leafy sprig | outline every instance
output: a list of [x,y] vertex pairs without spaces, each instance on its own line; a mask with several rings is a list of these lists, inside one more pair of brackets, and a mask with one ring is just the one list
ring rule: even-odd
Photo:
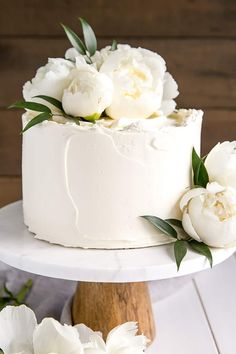
[[33,283],[31,279],[30,279],[25,283],[24,283],[22,287],[20,289],[16,294],[14,294],[7,288],[6,283],[0,291],[0,310],[2,310],[5,306],[10,305],[18,306],[19,305],[23,304],[32,287]]
[[80,121],[86,121],[93,122],[98,118],[96,117],[89,117],[85,118],[79,117],[73,117],[69,115],[66,114],[60,101],[52,97],[44,95],[39,95],[32,97],[35,98],[39,98],[46,101],[57,108],[60,112],[55,112],[53,113],[51,109],[47,106],[46,105],[34,102],[24,101],[19,101],[13,104],[8,107],[9,109],[14,108],[20,108],[27,109],[38,112],[42,112],[30,120],[26,125],[22,131],[22,133],[23,133],[35,125],[36,125],[43,122],[44,121],[49,120],[49,121],[53,119],[53,116],[57,116],[60,115],[65,118],[73,121],[77,124],[80,125]]
[[[183,228],[181,220],[175,219],[166,219],[164,220],[160,218],[155,216],[146,215],[141,217],[152,223],[153,226],[159,231],[175,239],[174,244],[174,254],[177,267],[177,270],[179,270],[182,261],[186,255],[189,248],[198,253],[205,256],[209,262],[212,268],[213,262],[212,255],[210,249],[207,245],[202,242],[196,241],[186,234],[183,239]],[[181,228],[181,233],[179,232]]]
[[[213,260],[211,251],[209,247],[205,243],[196,241],[188,235],[185,232],[182,225],[182,221],[177,219],[166,219],[164,220],[156,216],[145,215],[141,217],[148,221],[157,229],[163,233],[175,239],[174,246],[174,254],[177,267],[177,270],[179,270],[182,261],[186,255],[189,248],[193,251],[206,257],[209,261],[211,268],[213,265]],[[192,154],[192,161],[193,183],[193,187],[201,187],[206,188],[209,181],[208,173],[204,164],[205,158],[200,158],[193,147]],[[181,234],[180,235],[179,230],[182,230]],[[184,238],[183,237],[183,232],[185,233]]]
[[[63,24],[61,24],[72,46],[76,49],[78,53],[84,56],[86,61],[88,64],[92,64],[92,60],[91,57],[96,53],[97,47],[97,41],[96,36],[92,28],[85,19],[81,18],[79,18],[80,23],[81,23],[83,34],[83,40],[69,27]],[[117,43],[114,39],[111,45],[111,51],[113,51],[117,49]]]

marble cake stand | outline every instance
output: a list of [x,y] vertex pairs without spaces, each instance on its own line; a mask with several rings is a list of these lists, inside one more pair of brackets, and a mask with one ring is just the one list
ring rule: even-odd
[[[148,281],[175,277],[192,273],[209,268],[209,264],[206,258],[190,251],[182,263],[180,271],[177,272],[173,254],[173,244],[139,249],[117,250],[92,250],[69,248],[51,244],[33,238],[33,234],[28,231],[23,222],[22,203],[18,201],[0,209],[0,260],[9,265],[25,271],[49,277],[80,281],[74,296],[72,311],[72,316],[74,323],[84,323],[95,330],[100,330],[106,335],[110,329],[121,323],[132,320],[139,322],[140,331],[152,340],[154,336],[154,329],[152,313],[148,290],[146,283]],[[228,249],[212,249],[214,265],[223,261],[234,253],[235,248]]]

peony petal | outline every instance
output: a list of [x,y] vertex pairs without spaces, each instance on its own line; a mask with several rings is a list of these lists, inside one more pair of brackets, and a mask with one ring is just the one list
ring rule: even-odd
[[211,182],[213,183],[208,183],[206,189],[208,190],[206,191],[213,194],[221,192],[225,190],[225,187],[222,186],[216,182]]
[[142,353],[146,347],[147,343],[147,338],[142,335],[137,335],[138,327],[136,322],[128,322],[124,324],[119,326],[118,326],[111,331],[108,335],[106,343],[107,347],[107,351],[110,353],[117,353],[115,354],[122,353]]
[[183,213],[182,222],[183,227],[186,233],[191,237],[199,242],[201,242],[201,240],[200,238],[193,227],[190,216],[189,215],[187,212],[187,210],[186,209]]
[[102,333],[100,332],[96,332],[91,329],[85,325],[83,324],[78,324],[80,325],[75,325],[74,328],[76,328],[79,334],[80,341],[84,344],[89,342],[91,337],[95,334],[102,338]]
[[176,82],[172,76],[169,72],[166,72],[164,78],[164,83],[163,96],[163,100],[171,100],[179,95],[178,86]]
[[163,115],[168,116],[175,110],[176,106],[176,102],[173,100],[163,100],[161,105],[160,110],[162,111]]
[[192,189],[191,189],[185,193],[180,201],[180,207],[181,211],[183,211],[185,207],[186,207],[191,199],[207,192],[208,191],[204,188],[194,188]]
[[227,187],[230,186],[236,189],[236,141],[225,141],[225,142],[217,144],[209,153],[206,159],[205,164],[208,171],[210,181],[216,181],[222,185]]
[[76,49],[72,47],[72,48],[67,49],[65,53],[65,58],[69,60],[75,61],[77,57],[81,56],[82,57],[83,57]]
[[0,312],[0,347],[4,352],[4,354],[9,354],[20,353],[29,354],[33,353],[33,332],[37,324],[36,318],[32,310],[23,305],[16,307],[12,306],[8,306]]
[[76,328],[66,325],[62,325],[57,321],[51,318],[45,318],[41,323],[35,330],[33,338],[34,354],[56,353],[59,354],[83,354],[83,348],[81,342],[79,338],[79,334]]

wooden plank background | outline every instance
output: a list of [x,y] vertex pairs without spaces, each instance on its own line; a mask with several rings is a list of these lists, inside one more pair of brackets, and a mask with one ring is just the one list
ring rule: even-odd
[[236,139],[236,0],[122,0],[118,1],[102,0],[32,0],[0,0],[0,115],[0,206],[21,197],[20,177],[21,173],[21,159],[20,112],[13,112],[6,109],[9,104],[20,98],[23,83],[33,77],[37,68],[45,63],[48,57],[63,56],[66,49],[70,46],[59,23],[65,23],[81,34],[77,16],[85,17],[95,30],[100,47],[110,43],[113,37],[121,43],[129,43],[135,46],[142,46],[158,52],[166,59],[168,68],[179,84],[180,95],[177,101],[179,107],[187,107],[202,108],[205,112],[203,128],[203,154],[219,141]]

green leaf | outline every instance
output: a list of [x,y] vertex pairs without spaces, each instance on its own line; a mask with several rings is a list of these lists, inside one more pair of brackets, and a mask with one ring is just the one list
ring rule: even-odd
[[177,219],[165,219],[166,222],[174,226],[176,226],[183,229],[182,221]]
[[175,229],[168,223],[164,220],[160,218],[155,216],[150,216],[146,215],[141,217],[147,220],[154,225],[157,229],[165,234],[174,238],[177,238],[177,233]]
[[201,159],[200,158],[196,152],[195,148],[193,146],[192,155],[192,167],[193,171],[195,171]]
[[174,251],[176,262],[178,272],[181,264],[181,263],[187,252],[187,242],[183,240],[177,240],[174,244]]
[[61,24],[69,40],[72,45],[80,54],[85,55],[86,55],[86,48],[84,44],[74,31],[72,30],[68,27],[62,24]]
[[207,184],[209,181],[209,177],[205,166],[204,163],[200,157],[199,157],[194,148],[193,147],[192,154],[192,163],[193,175],[193,179],[194,185],[197,185],[206,188]]
[[111,45],[111,49],[109,50],[114,51],[117,49],[117,41],[115,40],[113,40]]
[[17,293],[16,297],[17,303],[21,304],[22,303],[24,302],[26,297],[30,291],[32,287],[33,283],[32,279],[29,279],[22,287],[18,293]]
[[7,288],[6,284],[4,284],[4,288],[3,288],[5,293],[8,295],[13,298],[14,296],[12,292]]
[[51,112],[50,108],[42,104],[34,102],[24,101],[19,101],[9,106],[8,108],[20,108],[27,109],[40,112],[44,112],[51,113]]
[[38,98],[40,98],[50,103],[60,110],[64,112],[62,104],[60,101],[52,97],[44,95],[38,95],[33,97]]
[[88,25],[87,21],[82,18],[79,18],[80,22],[81,22],[84,38],[85,43],[90,56],[94,55],[97,49],[97,42],[95,34],[93,30],[89,24]]
[[45,112],[43,113],[42,113],[38,115],[29,121],[25,127],[22,131],[22,133],[23,133],[33,126],[38,124],[46,120],[50,120],[52,116],[52,114],[50,113]]
[[210,249],[206,244],[192,240],[193,241],[189,242],[189,245],[192,249],[193,250],[198,253],[205,256],[208,260],[210,264],[211,268],[213,265],[213,259],[212,254]]

